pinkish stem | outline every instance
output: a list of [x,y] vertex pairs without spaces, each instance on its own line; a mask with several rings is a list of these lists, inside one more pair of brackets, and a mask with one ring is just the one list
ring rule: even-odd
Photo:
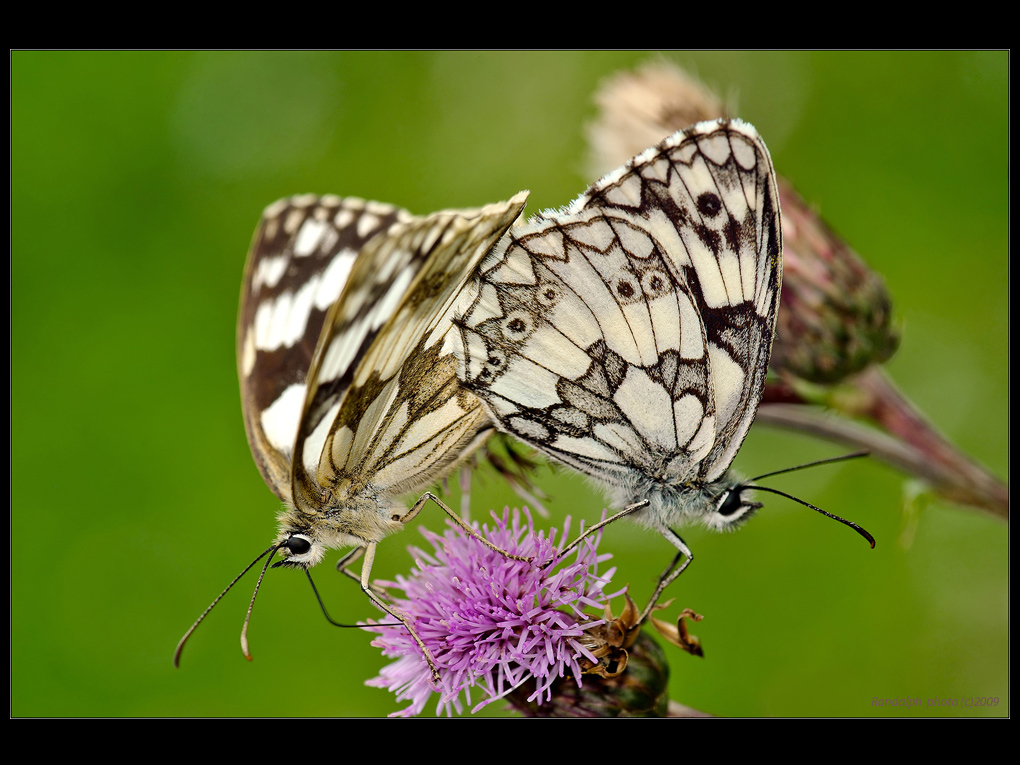
[[[986,469],[960,452],[905,398],[880,367],[873,366],[832,389],[833,395],[827,397],[826,403],[838,411],[839,415],[823,413],[800,396],[801,403],[793,403],[798,397],[792,388],[782,385],[770,386],[757,417],[761,421],[808,433],[853,447],[867,449],[874,456],[904,472],[924,479],[941,495],[955,502],[981,508],[1002,519],[1009,520],[1009,488]],[[846,415],[865,418],[881,427],[880,431],[846,419]]]

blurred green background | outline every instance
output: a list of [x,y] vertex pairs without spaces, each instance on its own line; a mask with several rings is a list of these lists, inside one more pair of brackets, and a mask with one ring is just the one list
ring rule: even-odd
[[[587,186],[583,125],[595,115],[590,95],[604,76],[649,59],[648,53],[60,53],[12,53],[12,715],[17,716],[380,716],[401,708],[390,693],[362,685],[385,663],[363,632],[329,627],[300,575],[278,570],[269,573],[251,624],[252,664],[241,658],[237,637],[255,577],[244,579],[194,636],[178,671],[170,666],[176,641],[211,599],[274,536],[277,501],[260,480],[244,438],[233,356],[236,308],[244,256],[261,209],[296,191],[356,195],[399,204],[416,213],[493,202],[530,188],[529,212],[567,203]],[[670,647],[672,698],[714,714],[787,716],[1005,715],[1008,711],[1008,526],[974,511],[932,501],[916,518],[903,512],[911,485],[873,460],[775,478],[772,484],[864,525],[879,541],[874,551],[848,529],[776,496],[739,534],[719,535],[693,528],[684,535],[698,559],[670,594],[707,617],[696,629],[707,654],[701,661]],[[1008,475],[1008,58],[1006,53],[713,53],[666,53],[739,103],[738,113],[765,136],[776,165],[888,282],[904,327],[901,349],[887,366],[895,380],[953,441],[1005,479]],[[615,554],[619,580],[644,597],[671,553],[666,541],[632,524],[610,528],[602,548]],[[735,464],[750,476],[841,451],[808,437],[755,427]],[[556,526],[564,513],[595,519],[605,502],[578,477],[543,471]],[[323,565],[316,579],[335,616],[351,621],[375,615],[358,588]],[[412,528],[382,546],[376,573],[391,576],[410,567],[406,546],[422,539]],[[474,517],[516,500],[493,476],[479,476],[474,493]],[[998,696],[998,707],[924,709],[927,700]],[[921,697],[922,709],[874,708],[872,697]],[[431,510],[419,522],[441,528],[441,514]]]

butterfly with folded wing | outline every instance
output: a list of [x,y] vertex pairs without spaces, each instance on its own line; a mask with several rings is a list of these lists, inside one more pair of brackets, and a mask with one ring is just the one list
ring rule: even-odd
[[667,538],[678,550],[641,617],[646,618],[663,591],[690,564],[693,553],[672,527],[695,521],[717,530],[733,529],[762,505],[743,496],[752,486],[729,477],[729,468],[753,421],[763,394],[779,304],[782,272],[782,238],[776,177],[768,151],[754,127],[737,119],[699,123],[666,139],[600,180],[566,208],[544,212],[513,228],[484,260],[456,311],[461,380],[484,404],[501,429],[602,485],[620,513],[590,528],[590,532],[629,514]]
[[[425,490],[470,455],[494,431],[478,400],[459,386],[450,339],[452,305],[470,274],[525,207],[524,191],[509,201],[474,210],[449,210],[418,218],[396,207],[354,198],[303,196],[284,199],[267,208],[256,231],[243,279],[237,337],[237,360],[245,425],[253,457],[268,486],[284,503],[276,539],[216,598],[181,640],[173,660],[176,665],[188,637],[239,578],[268,554],[256,590],[277,551],[283,556],[275,565],[307,569],[321,561],[329,548],[355,547],[340,563],[344,566],[364,554],[360,582],[369,597],[417,636],[412,626],[370,587],[369,577],[377,543],[409,522],[434,495],[427,491],[408,511],[401,497]],[[249,658],[246,618],[241,647]],[[439,503],[451,516],[473,533],[451,510]],[[435,675],[432,659],[417,640]]]

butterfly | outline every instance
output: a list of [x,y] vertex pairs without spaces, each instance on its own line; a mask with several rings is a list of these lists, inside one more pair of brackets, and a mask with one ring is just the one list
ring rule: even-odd
[[[245,427],[254,460],[268,486],[284,504],[275,541],[224,590],[179,643],[174,665],[189,635],[237,580],[268,553],[259,583],[277,551],[283,558],[274,565],[309,570],[332,548],[355,547],[341,562],[342,567],[364,554],[360,582],[368,597],[410,629],[435,674],[435,667],[410,624],[369,587],[369,577],[377,543],[412,519],[429,498],[460,519],[428,491],[408,510],[400,498],[434,484],[476,449],[493,430],[478,400],[459,386],[450,338],[452,305],[471,272],[524,209],[524,191],[508,201],[474,210],[448,210],[420,218],[393,206],[348,197],[304,195],[281,200],[266,209],[256,231],[244,272],[237,332],[237,360]],[[241,647],[248,658],[246,618]]]
[[690,564],[693,554],[672,527],[696,520],[716,530],[733,528],[762,506],[742,496],[744,486],[729,477],[729,468],[754,419],[763,392],[776,323],[782,275],[782,242],[776,177],[767,147],[752,126],[736,119],[700,123],[676,133],[598,181],[567,208],[542,213],[513,228],[484,260],[455,313],[462,384],[480,398],[501,429],[597,482],[621,511],[609,521],[628,514],[662,533],[678,550],[676,557],[661,577],[643,620],[666,587]]

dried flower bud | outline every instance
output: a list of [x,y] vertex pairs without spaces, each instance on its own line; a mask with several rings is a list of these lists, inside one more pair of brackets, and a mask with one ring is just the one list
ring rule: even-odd
[[628,661],[628,651],[637,639],[641,625],[639,621],[640,611],[627,593],[623,613],[618,617],[613,617],[609,605],[605,607],[603,623],[587,632],[580,641],[597,661],[582,659],[579,663],[585,675],[598,675],[602,677],[614,677],[620,674],[626,669]]
[[603,624],[587,632],[583,639],[587,648],[599,659],[598,663],[587,661],[582,685],[569,676],[554,681],[545,705],[533,700],[534,690],[530,681],[507,696],[511,705],[524,715],[534,717],[664,717],[669,713],[668,684],[669,667],[663,651],[652,639],[642,632],[638,623],[639,611],[628,595],[623,613],[614,619],[607,605]]
[[663,60],[644,64],[635,72],[620,72],[606,81],[595,94],[594,98],[600,110],[599,118],[588,126],[588,137],[591,148],[591,170],[595,176],[602,176],[678,130],[700,121],[718,119],[728,115],[723,103],[712,91],[671,62]]
[[[686,617],[696,622],[701,620],[705,617],[686,607],[680,614],[675,624],[652,617],[651,622],[658,632],[673,644],[695,656],[703,657],[704,653],[699,638],[689,633],[685,621]],[[661,608],[668,607],[668,603],[656,607]]]
[[771,369],[818,383],[834,383],[867,367],[887,360],[898,347],[899,334],[892,320],[891,299],[882,278],[868,268],[858,255],[813,212],[787,181],[779,178],[784,242],[784,275],[776,338],[771,357]]

